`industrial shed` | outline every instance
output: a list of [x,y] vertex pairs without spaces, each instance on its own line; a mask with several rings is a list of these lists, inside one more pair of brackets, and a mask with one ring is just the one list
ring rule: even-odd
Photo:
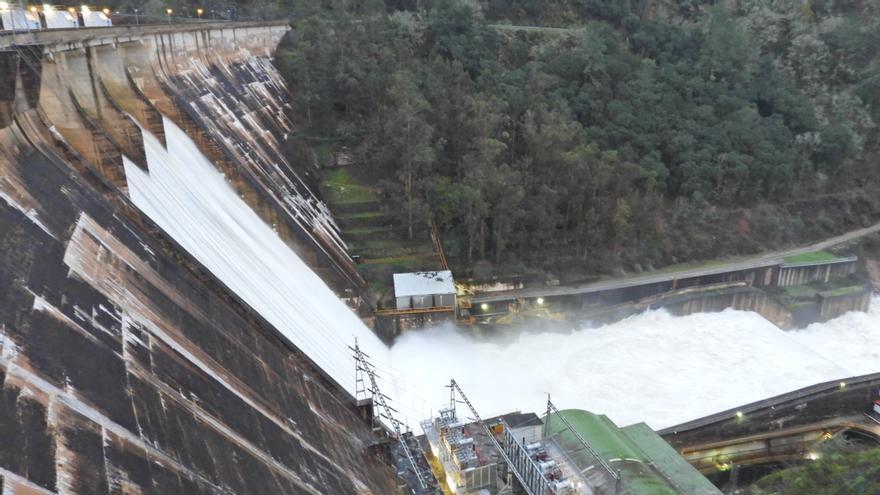
[[394,274],[394,288],[397,309],[410,309],[440,307],[451,307],[455,305],[455,298],[456,292],[451,271],[438,271],[403,273]]

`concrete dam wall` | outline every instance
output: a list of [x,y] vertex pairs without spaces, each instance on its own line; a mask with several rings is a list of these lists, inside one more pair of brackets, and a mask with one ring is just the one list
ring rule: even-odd
[[187,132],[253,209],[336,290],[358,293],[363,285],[325,203],[317,195],[310,164],[290,164],[279,151],[280,144],[293,129],[287,114],[287,88],[268,57],[289,28],[285,22],[272,25],[238,23],[235,28],[223,24],[186,28],[171,26],[145,28],[121,27],[96,30],[60,30],[0,37],[0,64],[11,69],[0,77],[0,122],[9,122],[12,115],[33,108],[38,121],[70,149],[83,157],[109,186],[127,194],[122,154],[146,169],[141,126],[163,140],[162,114]]
[[291,128],[284,114],[285,90],[267,58],[287,28],[285,24],[204,24],[193,27],[165,26],[48,32],[0,38],[0,426],[0,485],[4,494],[105,493],[147,494],[398,493],[395,470],[370,453],[373,435],[355,409],[349,394],[136,209],[129,200],[122,156],[146,169],[143,128],[163,140],[162,115],[185,130],[243,197],[307,261],[332,278],[338,287],[357,287],[357,278],[347,276],[344,250],[323,204],[310,191],[309,178],[277,155],[277,144]]

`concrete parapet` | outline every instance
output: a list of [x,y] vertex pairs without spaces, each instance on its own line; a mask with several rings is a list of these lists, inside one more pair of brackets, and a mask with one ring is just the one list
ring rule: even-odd
[[[212,22],[155,24],[145,25],[129,25],[95,28],[58,29],[0,34],[0,49],[16,45],[42,45],[49,46],[51,51],[62,51],[129,41],[135,41],[144,36],[168,35],[172,38],[184,39],[187,34],[197,33],[203,40],[207,40],[213,49],[220,40],[245,48],[275,46],[280,38],[289,28],[289,21],[285,20],[272,21]],[[275,45],[271,44],[274,38]]]
[[839,316],[848,311],[866,311],[870,302],[869,289],[862,290],[854,286],[842,291],[829,291],[837,298],[833,301],[811,300],[789,304],[785,298],[780,298],[773,288],[799,285],[836,283],[851,276],[856,270],[856,256],[850,256],[826,261],[799,263],[784,263],[777,259],[766,259],[745,268],[708,268],[679,277],[674,273],[667,275],[651,275],[616,281],[601,281],[580,286],[520,288],[497,292],[483,292],[467,298],[473,308],[470,312],[474,319],[484,322],[504,322],[508,314],[522,302],[528,303],[540,299],[552,304],[553,310],[560,314],[575,314],[596,323],[606,323],[626,317],[647,307],[665,307],[678,314],[718,311],[728,308],[757,312],[781,328],[786,329],[803,327],[813,322],[824,321]]
[[721,287],[716,288],[710,287],[704,289],[666,298],[662,302],[651,306],[665,308],[674,314],[682,316],[702,312],[718,312],[729,308],[735,310],[756,312],[775,325],[784,329],[793,327],[793,318],[791,312],[772,298],[764,290],[744,285],[737,286]]

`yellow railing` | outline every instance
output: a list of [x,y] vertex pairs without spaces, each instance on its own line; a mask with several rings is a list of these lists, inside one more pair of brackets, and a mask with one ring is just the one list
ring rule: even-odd
[[376,316],[393,316],[402,315],[419,314],[443,312],[454,312],[454,306],[440,306],[438,307],[419,308],[399,309],[388,309],[378,310],[375,312]]

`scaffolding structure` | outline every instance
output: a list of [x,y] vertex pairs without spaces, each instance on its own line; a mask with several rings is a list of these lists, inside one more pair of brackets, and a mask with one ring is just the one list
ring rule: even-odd
[[450,380],[450,409],[454,419],[456,415],[455,411],[457,402],[456,395],[460,396],[462,402],[466,404],[476,423],[479,427],[486,435],[495,449],[507,464],[510,472],[514,475],[526,491],[527,495],[545,495],[534,492],[530,489],[522,476],[515,468],[513,461],[509,458],[501,444],[497,440],[493,431],[486,424],[482,419],[472,404],[454,379]]
[[[587,449],[602,464],[595,470],[604,474],[610,473],[611,483],[604,480],[588,480],[580,470],[581,466],[572,461],[567,452],[547,430],[546,424],[508,424],[506,415],[484,421],[454,378],[450,383],[450,405],[440,410],[439,417],[421,422],[422,427],[446,471],[450,488],[457,493],[473,493],[488,488],[488,493],[509,493],[514,485],[512,492],[530,495],[578,495],[591,494],[612,495],[617,493],[619,476],[566,421],[566,431],[572,430],[578,449]],[[460,403],[467,406],[467,423],[458,416],[456,406]],[[482,450],[482,462],[474,462],[474,453]],[[548,397],[548,412],[557,412]],[[475,442],[477,436],[488,441]],[[481,447],[473,449],[474,443],[481,443]],[[490,473],[494,479],[485,480]],[[493,454],[487,455],[489,449]]]

